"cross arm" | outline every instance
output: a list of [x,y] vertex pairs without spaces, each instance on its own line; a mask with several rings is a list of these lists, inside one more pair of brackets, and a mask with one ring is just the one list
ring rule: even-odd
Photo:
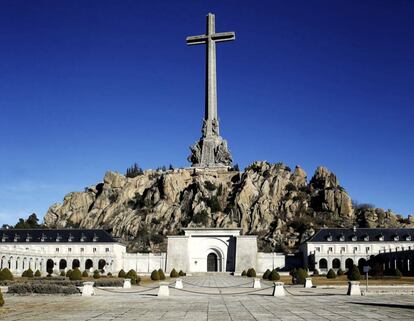
[[204,44],[208,38],[208,36],[204,35],[199,35],[195,36],[190,36],[186,38],[186,41],[187,45],[191,45]]
[[217,42],[219,42],[235,40],[235,33],[233,32],[222,32],[220,33],[216,33],[212,35],[212,39]]

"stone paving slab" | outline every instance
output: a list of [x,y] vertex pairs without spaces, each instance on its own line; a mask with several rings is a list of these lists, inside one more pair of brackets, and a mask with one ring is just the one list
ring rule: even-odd
[[[150,289],[142,287],[134,287],[129,290],[116,289],[116,293],[97,289],[97,295],[93,297],[44,295],[20,296],[5,295],[6,304],[0,311],[0,320],[17,321],[33,321],[56,320],[69,321],[152,320],[193,320],[197,321],[232,320],[257,320],[261,321],[276,320],[364,320],[414,320],[414,295],[395,295],[350,297],[345,295],[344,289],[306,289],[296,286],[286,287],[289,292],[285,297],[272,297],[269,284],[262,284],[263,291],[253,292],[251,279],[227,276],[184,277],[184,289],[193,292],[186,292],[170,288],[170,297],[156,297],[157,289]],[[147,291],[143,293],[135,292]]]

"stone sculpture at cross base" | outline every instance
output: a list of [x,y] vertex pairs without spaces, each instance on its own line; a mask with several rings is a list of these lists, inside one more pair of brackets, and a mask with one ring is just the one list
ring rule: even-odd
[[206,71],[205,114],[202,129],[202,136],[199,141],[190,147],[191,153],[188,159],[194,167],[220,167],[232,165],[232,158],[226,142],[220,135],[219,130],[219,123],[217,109],[217,95],[216,72],[216,42],[220,42],[234,40],[235,36],[234,32],[227,32],[215,33],[215,16],[210,13],[207,16],[207,29],[206,34],[202,35],[187,37],[186,41],[188,45],[206,44]]

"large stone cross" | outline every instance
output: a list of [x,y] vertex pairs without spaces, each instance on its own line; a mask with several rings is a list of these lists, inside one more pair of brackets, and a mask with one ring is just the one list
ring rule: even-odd
[[205,92],[205,113],[203,122],[202,135],[201,139],[191,147],[191,154],[188,159],[194,167],[205,167],[230,166],[232,162],[231,154],[227,147],[227,142],[219,136],[219,125],[217,109],[217,91],[216,68],[216,42],[230,41],[235,39],[235,32],[227,32],[215,33],[215,15],[210,12],[207,16],[207,21],[206,34],[202,35],[186,37],[186,41],[188,45],[206,44],[206,69]]
[[[235,39],[235,32],[227,32],[215,33],[215,15],[211,13],[208,13],[207,18],[206,34],[202,35],[192,36],[187,37],[186,41],[188,45],[206,44],[206,77],[205,110],[205,116],[206,126],[205,130],[206,132],[205,136],[213,135],[215,131],[219,134],[218,126],[217,103],[216,62],[216,42],[230,41]],[[217,128],[213,128],[215,123],[217,124]]]

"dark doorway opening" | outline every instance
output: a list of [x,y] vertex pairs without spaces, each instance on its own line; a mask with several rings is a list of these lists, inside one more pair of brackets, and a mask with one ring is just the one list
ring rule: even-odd
[[218,258],[216,254],[214,253],[209,253],[207,257],[207,272],[217,272],[218,270]]

